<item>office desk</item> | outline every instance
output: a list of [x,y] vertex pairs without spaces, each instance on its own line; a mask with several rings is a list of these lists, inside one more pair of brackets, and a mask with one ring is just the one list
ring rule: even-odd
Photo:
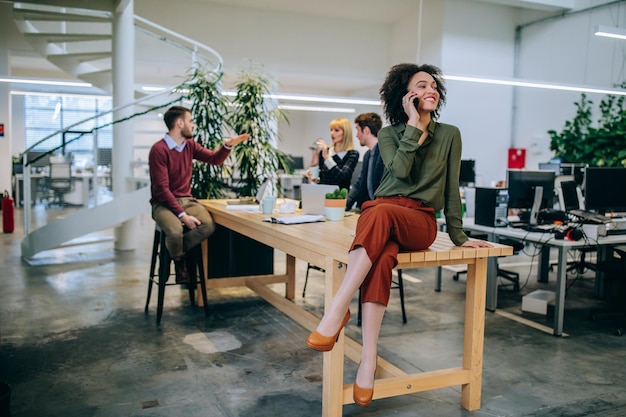
[[[598,261],[607,260],[611,255],[611,247],[626,244],[626,236],[618,235],[602,237],[595,241],[586,240],[572,241],[566,239],[560,240],[555,239],[553,234],[549,233],[529,232],[525,230],[516,228],[483,226],[474,224],[474,218],[463,218],[464,229],[486,233],[489,241],[495,242],[500,238],[509,238],[542,246],[539,257],[539,263],[538,282],[548,282],[549,268],[549,254],[550,248],[556,248],[558,252],[558,259],[556,289],[555,310],[553,332],[554,336],[561,336],[563,332],[563,325],[566,281],[567,255],[568,250],[597,247]],[[497,304],[498,281],[497,274],[497,262],[494,257],[488,260],[486,308],[491,311],[495,311]],[[603,278],[603,272],[596,272],[596,294],[601,294],[600,288]]]
[[[302,326],[311,331],[315,329],[319,321],[317,317],[291,302],[295,294],[295,257],[321,267],[325,270],[325,308],[329,305],[344,276],[348,258],[348,250],[352,241],[358,215],[347,217],[342,221],[286,225],[263,222],[267,215],[238,211],[227,211],[225,200],[200,200],[212,215],[216,223],[281,251],[287,255],[287,274],[277,276],[262,276],[207,279],[207,287],[220,287],[238,285],[247,286]],[[486,271],[488,257],[509,255],[513,253],[511,247],[495,244],[493,248],[467,248],[455,247],[446,233],[439,233],[435,242],[428,250],[409,253],[400,253],[398,257],[398,268],[415,268],[464,263],[468,265],[466,296],[463,357],[461,366],[410,375],[379,357],[377,374],[380,378],[375,381],[374,399],[396,396],[457,385],[462,385],[461,405],[468,410],[480,409],[485,305]],[[344,384],[344,354],[355,362],[360,360],[361,345],[345,337],[342,330],[339,340],[332,351],[323,353],[323,390],[322,416],[342,416],[342,405],[352,403],[352,383]],[[284,282],[286,286],[285,298],[266,286],[267,282]]]

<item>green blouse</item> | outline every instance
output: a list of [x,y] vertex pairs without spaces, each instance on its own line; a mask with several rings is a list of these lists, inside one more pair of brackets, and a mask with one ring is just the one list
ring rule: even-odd
[[380,184],[374,196],[395,196],[399,195],[422,201],[437,211],[444,209],[447,230],[452,241],[458,246],[469,240],[463,230],[461,201],[459,187],[459,178],[462,147],[460,130],[454,126],[431,121],[428,127],[428,136],[422,145],[417,144],[423,132],[415,127],[402,124],[387,126],[380,130],[378,136],[380,154],[386,167]]

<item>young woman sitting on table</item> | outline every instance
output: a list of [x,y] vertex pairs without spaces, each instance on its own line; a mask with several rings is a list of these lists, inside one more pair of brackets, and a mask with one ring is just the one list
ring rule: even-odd
[[369,405],[373,396],[374,378],[377,365],[377,344],[382,320],[389,299],[393,267],[397,265],[398,250],[415,251],[428,248],[436,238],[437,230],[435,212],[444,209],[448,233],[455,245],[467,247],[490,247],[490,243],[468,239],[463,231],[459,178],[461,154],[461,136],[458,127],[435,122],[445,101],[445,89],[440,68],[430,65],[400,64],[391,68],[380,90],[385,115],[391,124],[381,129],[378,135],[380,153],[385,166],[383,177],[375,193],[375,200],[364,202],[356,229],[356,234],[350,249],[345,277],[317,328],[307,339],[307,346],[318,351],[331,351],[340,332],[350,318],[349,303],[362,284],[362,355],[354,384],[354,402],[361,406]]
[[[350,189],[352,176],[359,159],[359,152],[353,149],[353,139],[351,123],[348,119],[341,118],[330,121],[330,132],[332,144],[328,146],[323,139],[316,140],[316,149],[312,158],[311,166],[319,166],[319,184],[337,185],[341,188]],[[311,175],[311,170],[308,173],[310,180],[316,180]]]

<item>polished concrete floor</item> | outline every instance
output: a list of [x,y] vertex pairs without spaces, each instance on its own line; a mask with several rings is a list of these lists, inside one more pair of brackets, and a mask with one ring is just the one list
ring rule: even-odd
[[[102,243],[45,252],[28,262],[20,259],[21,213],[18,209],[16,232],[0,236],[0,379],[12,386],[11,407],[13,417],[185,416],[290,417],[321,416],[322,355],[305,347],[306,331],[249,290],[238,288],[209,291],[210,317],[205,318],[202,309],[190,306],[186,291],[177,286],[168,287],[162,326],[155,326],[155,298],[147,315],[144,311],[153,227],[148,215],[137,220],[139,249],[129,252],[113,251],[112,230],[101,231]],[[593,280],[589,274],[569,282],[564,331],[570,336],[558,338],[495,312],[486,314],[482,407],[473,413],[460,408],[460,386],[375,401],[368,407],[343,406],[343,416],[413,416],[436,417],[465,416],[626,416],[626,338],[613,335],[613,320],[589,320],[589,308],[604,304],[593,297]],[[379,354],[409,373],[461,365],[465,279],[453,281],[451,271],[445,271],[442,292],[433,292],[435,269],[404,270],[408,324],[402,324],[397,290],[393,292],[380,337]],[[554,283],[538,285],[525,256],[507,259],[522,275],[523,288],[519,293],[503,287],[499,294],[499,311],[550,327],[553,315],[550,307],[546,316],[521,312],[521,296],[540,288],[551,289]],[[306,298],[298,294],[295,303],[319,315],[323,304],[322,275],[312,270]],[[63,210],[37,208],[35,219],[64,216]],[[353,318],[346,328],[347,335],[360,341],[360,330]],[[352,383],[357,365],[346,360],[346,382]],[[298,261],[298,289],[301,293],[306,265]],[[276,254],[276,270],[284,268],[282,254]]]

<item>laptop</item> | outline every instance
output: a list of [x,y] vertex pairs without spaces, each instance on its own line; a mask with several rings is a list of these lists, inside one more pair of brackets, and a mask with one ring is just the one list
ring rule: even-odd
[[266,195],[266,192],[271,191],[267,189],[270,185],[270,181],[266,180],[259,188],[257,192],[256,197],[241,197],[237,200],[228,200],[226,205],[255,205],[260,203]]
[[303,214],[321,215],[325,215],[324,205],[325,195],[339,188],[337,185],[329,185],[306,183],[308,184],[301,184],[301,196],[302,210]]

